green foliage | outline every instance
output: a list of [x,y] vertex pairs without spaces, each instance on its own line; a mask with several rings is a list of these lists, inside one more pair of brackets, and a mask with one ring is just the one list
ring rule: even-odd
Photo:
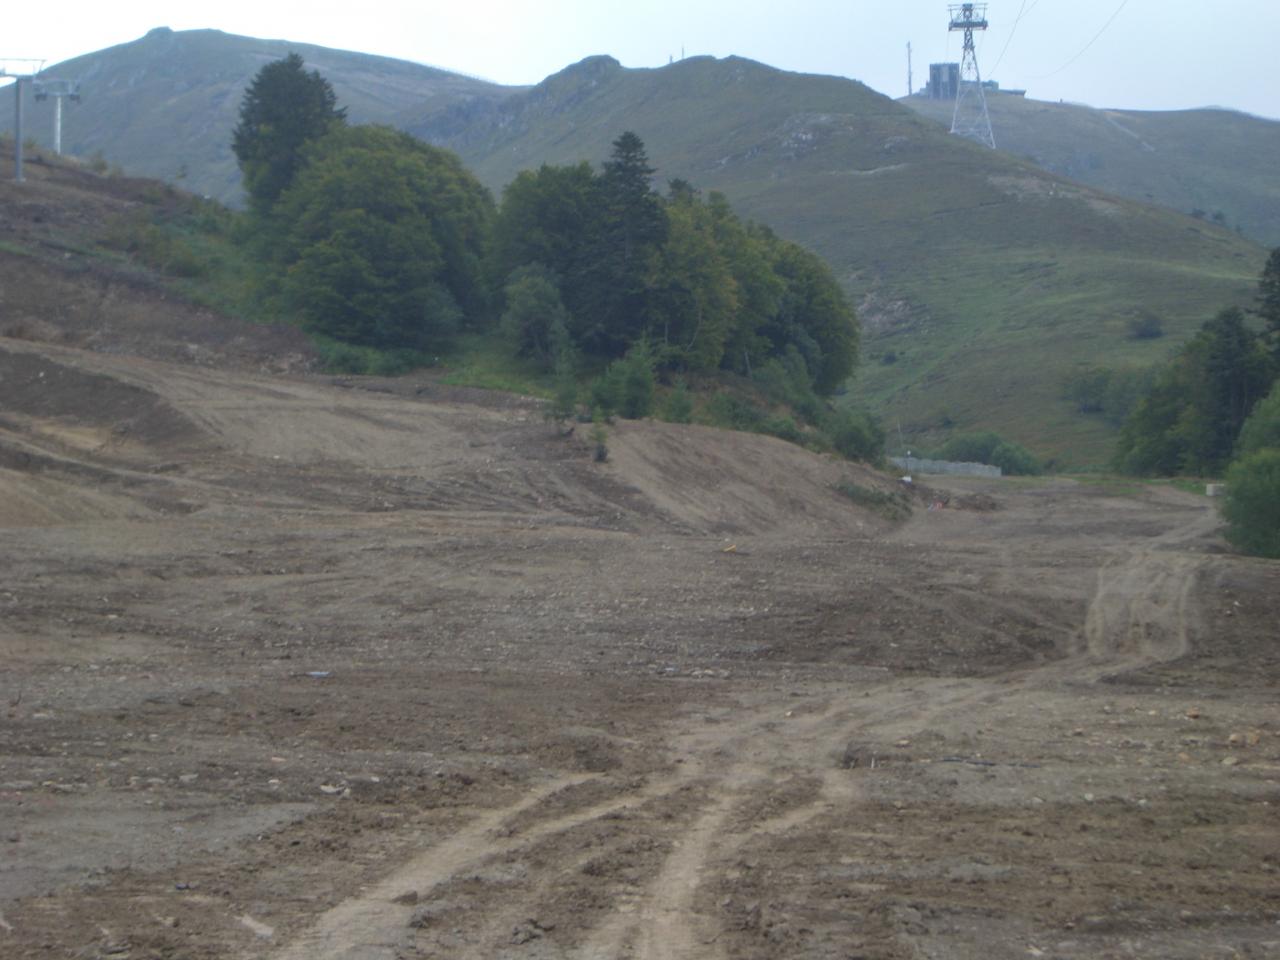
[[110,226],[105,240],[108,245],[131,255],[149,267],[169,276],[190,279],[204,276],[208,270],[208,263],[201,258],[176,228],[171,225],[158,222],[150,212],[141,209],[130,214],[119,217]]
[[982,463],[1000,467],[1003,473],[1009,475],[1036,475],[1042,472],[1043,466],[1032,454],[1020,445],[1003,439],[996,433],[988,431],[959,434],[953,437],[932,453],[933,458],[953,461]]
[[793,417],[785,415],[774,415],[764,420],[760,427],[760,432],[779,438],[801,446],[805,440],[805,435],[803,430]]
[[619,387],[619,400],[618,411],[625,419],[640,419],[652,415],[655,398],[656,384],[652,351],[646,340],[640,340],[633,345],[624,358],[615,362],[611,367],[616,368]]
[[[713,193],[705,202],[688,182],[676,181],[664,201],[648,185],[652,174],[642,141],[630,132],[614,141],[612,157],[597,176],[587,164],[521,172],[506,189],[494,229],[494,254],[489,276],[505,280],[520,268],[538,268],[553,276],[567,315],[566,326],[574,346],[588,356],[605,360],[617,357],[642,338],[650,341],[655,368],[710,372],[725,368],[749,375],[776,358],[787,360],[786,378],[806,381],[805,417],[816,420],[817,395],[830,395],[851,373],[859,352],[856,317],[822,259],[764,229],[740,222],[722,195]],[[790,368],[798,357],[805,375],[798,379]],[[526,340],[523,350],[537,352]]]
[[562,302],[558,286],[550,272],[539,264],[531,264],[514,270],[503,292],[506,306],[500,321],[500,330],[517,356],[531,357],[550,370],[555,365],[557,357],[572,348],[568,327],[569,315]]
[[901,491],[888,492],[862,486],[851,481],[844,481],[837,485],[837,490],[856,504],[872,510],[891,520],[901,520],[911,515],[911,504],[908,495]]
[[591,382],[588,389],[588,401],[593,419],[609,420],[617,413],[621,403],[621,381],[617,367],[612,365]]
[[1249,454],[1232,465],[1226,475],[1227,491],[1221,512],[1227,522],[1225,537],[1238,549],[1254,555],[1280,559],[1280,448],[1265,448]]
[[605,462],[608,457],[608,450],[607,445],[608,431],[602,418],[595,418],[590,434],[590,439],[594,447],[593,458],[596,462]]
[[736,392],[728,390],[722,390],[713,394],[704,404],[703,412],[709,424],[721,428],[760,433],[767,416],[765,412]]
[[1163,370],[1124,424],[1114,459],[1116,468],[1136,475],[1171,475],[1179,473],[1210,475],[1221,471],[1229,460],[1241,428],[1257,400],[1268,391],[1274,372],[1254,333],[1245,326],[1242,312],[1230,307],[1208,321]]
[[795,344],[807,363],[815,391],[821,395],[830,395],[851,373],[858,358],[859,340],[855,315],[845,296],[829,270],[819,257],[794,244],[782,244],[775,251],[774,268],[783,280],[785,288],[778,314],[766,328],[766,335],[774,342],[776,350],[784,350],[788,343]]
[[1248,455],[1267,448],[1280,449],[1280,379],[1278,379],[1267,396],[1256,404],[1240,431],[1236,451],[1238,456]]
[[718,248],[712,212],[690,193],[680,193],[666,208],[669,233],[657,253],[648,295],[651,312],[650,327],[655,338],[668,349],[668,357],[686,368],[695,371],[713,371],[720,366],[738,306],[737,286],[727,261]]
[[825,412],[822,403],[814,391],[807,364],[795,344],[788,344],[781,356],[768,358],[757,370],[753,379],[771,401],[788,406],[810,423],[818,425]]
[[1164,335],[1164,327],[1163,320],[1156,314],[1147,310],[1140,310],[1137,314],[1129,319],[1126,324],[1129,337],[1136,340],[1143,340],[1156,339]]
[[1257,315],[1263,320],[1273,359],[1280,364],[1280,247],[1272,250],[1262,272],[1259,283]]
[[571,370],[557,375],[553,396],[547,408],[546,417],[560,424],[572,419],[576,416],[579,390],[576,378]]
[[990,463],[1001,468],[1003,475],[1022,476],[1038,475],[1043,472],[1043,467],[1039,460],[1022,446],[1012,442],[1004,441],[997,445],[990,454]]
[[307,329],[346,342],[382,348],[434,349],[449,339],[464,318],[480,316],[485,301],[481,269],[491,208],[490,197],[452,155],[388,127],[339,127],[307,148],[307,161],[291,187],[280,197],[273,214],[276,236],[272,266],[279,279],[282,300],[300,314]]
[[625,356],[611,363],[605,371],[590,384],[590,403],[593,416],[608,419],[617,414],[627,419],[640,419],[653,414],[656,395],[656,381],[652,351],[646,340],[635,343]]
[[822,424],[822,429],[836,450],[846,458],[876,463],[883,458],[885,435],[881,427],[869,413],[862,409],[842,408],[830,413]]
[[691,423],[693,414],[694,404],[687,382],[680,378],[666,397],[661,416],[663,420],[673,423]]
[[[556,279],[571,315],[585,316],[587,306],[581,281],[592,259],[592,238],[594,220],[599,214],[598,181],[589,164],[584,162],[562,167],[544,165],[535,171],[522,171],[505,188],[500,209],[494,221],[490,274],[496,278],[495,286],[503,283],[520,267],[538,264]],[[576,339],[583,339],[583,324],[576,321],[570,328]]]
[[429,358],[418,352],[410,350],[386,350],[368,346],[361,346],[343,342],[317,334],[313,341],[325,370],[332,373],[381,376],[394,376],[405,373],[426,363]]
[[255,76],[243,96],[237,125],[233,133],[232,148],[240,167],[251,206],[257,213],[266,213],[293,181],[303,162],[304,147],[345,121],[345,109],[337,107],[335,94],[327,81],[316,71],[306,73],[301,55],[292,52],[284,59],[267,64]]

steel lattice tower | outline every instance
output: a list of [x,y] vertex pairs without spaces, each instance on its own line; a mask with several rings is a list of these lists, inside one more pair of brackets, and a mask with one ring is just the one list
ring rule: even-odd
[[973,36],[974,30],[987,30],[986,4],[965,3],[949,6],[951,32],[963,31],[964,41],[951,133],[967,137],[994,149],[995,143],[978,65]]

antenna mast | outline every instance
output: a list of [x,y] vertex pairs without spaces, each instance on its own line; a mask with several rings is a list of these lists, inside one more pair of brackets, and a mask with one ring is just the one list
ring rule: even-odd
[[964,31],[963,51],[951,133],[967,137],[994,149],[995,144],[976,56],[973,34],[975,30],[985,31],[988,27],[985,3],[963,3],[949,6],[950,19],[949,32]]
[[907,96],[910,97],[914,91],[912,67],[912,45],[908,41],[907,46],[908,76]]

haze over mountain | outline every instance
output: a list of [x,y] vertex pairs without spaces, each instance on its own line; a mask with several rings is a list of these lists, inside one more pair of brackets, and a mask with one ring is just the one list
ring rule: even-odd
[[[101,152],[130,171],[154,174],[224,199],[235,199],[238,187],[229,141],[242,89],[260,66],[295,49],[330,80],[353,121],[389,122],[456,151],[496,194],[519,170],[545,163],[600,162],[622,130],[634,130],[646,143],[660,185],[679,176],[703,190],[723,190],[737,210],[822,253],[858,304],[867,336],[855,390],[906,440],[936,437],[953,428],[991,427],[1037,451],[1079,462],[1105,457],[1111,428],[1075,414],[1062,395],[1062,379],[1081,363],[1149,363],[1224,305],[1249,303],[1265,252],[1233,231],[1153,205],[1122,200],[1047,170],[1016,154],[1042,155],[1047,165],[1064,162],[1049,146],[994,153],[949,135],[941,125],[852,80],[783,72],[742,58],[691,58],[660,69],[623,69],[612,57],[590,57],[529,88],[508,88],[400,61],[205,31],[181,33],[159,30],[138,41],[60,64],[56,74],[83,82],[86,100],[67,117],[65,142],[72,153]],[[1196,185],[1196,200],[1178,200],[1173,171],[1161,191],[1145,190],[1181,209],[1224,210],[1229,224],[1242,222],[1249,204],[1240,192],[1215,194],[1215,184],[1252,184],[1261,208],[1280,181],[1251,165],[1247,176],[1199,169],[1193,157],[1180,167]],[[1280,124],[1242,117],[1237,157],[1268,141]],[[1165,339],[1130,339],[1129,323],[1143,315],[1160,318]],[[1145,115],[1141,141],[1173,154],[1177,142],[1156,135],[1162,115]],[[1103,158],[1097,169],[1117,167],[1108,146],[1078,148]],[[1035,112],[1028,101],[1009,109]]]

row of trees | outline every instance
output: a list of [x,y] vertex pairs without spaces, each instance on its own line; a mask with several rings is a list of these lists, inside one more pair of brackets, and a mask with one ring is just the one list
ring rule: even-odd
[[1223,512],[1228,521],[1227,538],[1248,551],[1280,558],[1280,248],[1272,251],[1261,276],[1255,314],[1261,321],[1261,330],[1254,330],[1240,309],[1228,307],[1207,323],[1155,376],[1123,424],[1114,465],[1126,472],[1142,475],[1220,475],[1226,470],[1228,495]]
[[585,163],[522,172],[505,190],[494,228],[493,280],[502,286],[504,326],[518,351],[552,365],[556,349],[566,346],[596,357],[618,357],[640,339],[650,343],[658,366],[704,372],[727,368],[747,375],[772,358],[799,351],[815,392],[827,396],[850,375],[858,357],[858,332],[853,310],[825,264],[814,254],[736,216],[722,194],[703,197],[687,182],[673,180],[665,197],[648,186],[653,173],[639,137],[626,132],[614,142],[612,157],[598,173]]
[[384,349],[434,350],[462,325],[503,334],[511,350],[555,369],[583,358],[600,366],[641,344],[657,369],[705,372],[727,369],[749,374],[776,358],[799,356],[808,388],[827,396],[850,375],[858,356],[858,331],[853,311],[825,264],[811,253],[737,217],[718,193],[705,198],[679,180],[661,197],[651,186],[654,173],[639,136],[626,132],[614,142],[612,155],[598,172],[586,163],[524,172],[505,190],[500,208],[454,155],[384,126],[349,126],[328,83],[295,54],[261,69],[245,94],[232,144],[244,176],[264,295],[301,319],[308,329],[339,341]]

